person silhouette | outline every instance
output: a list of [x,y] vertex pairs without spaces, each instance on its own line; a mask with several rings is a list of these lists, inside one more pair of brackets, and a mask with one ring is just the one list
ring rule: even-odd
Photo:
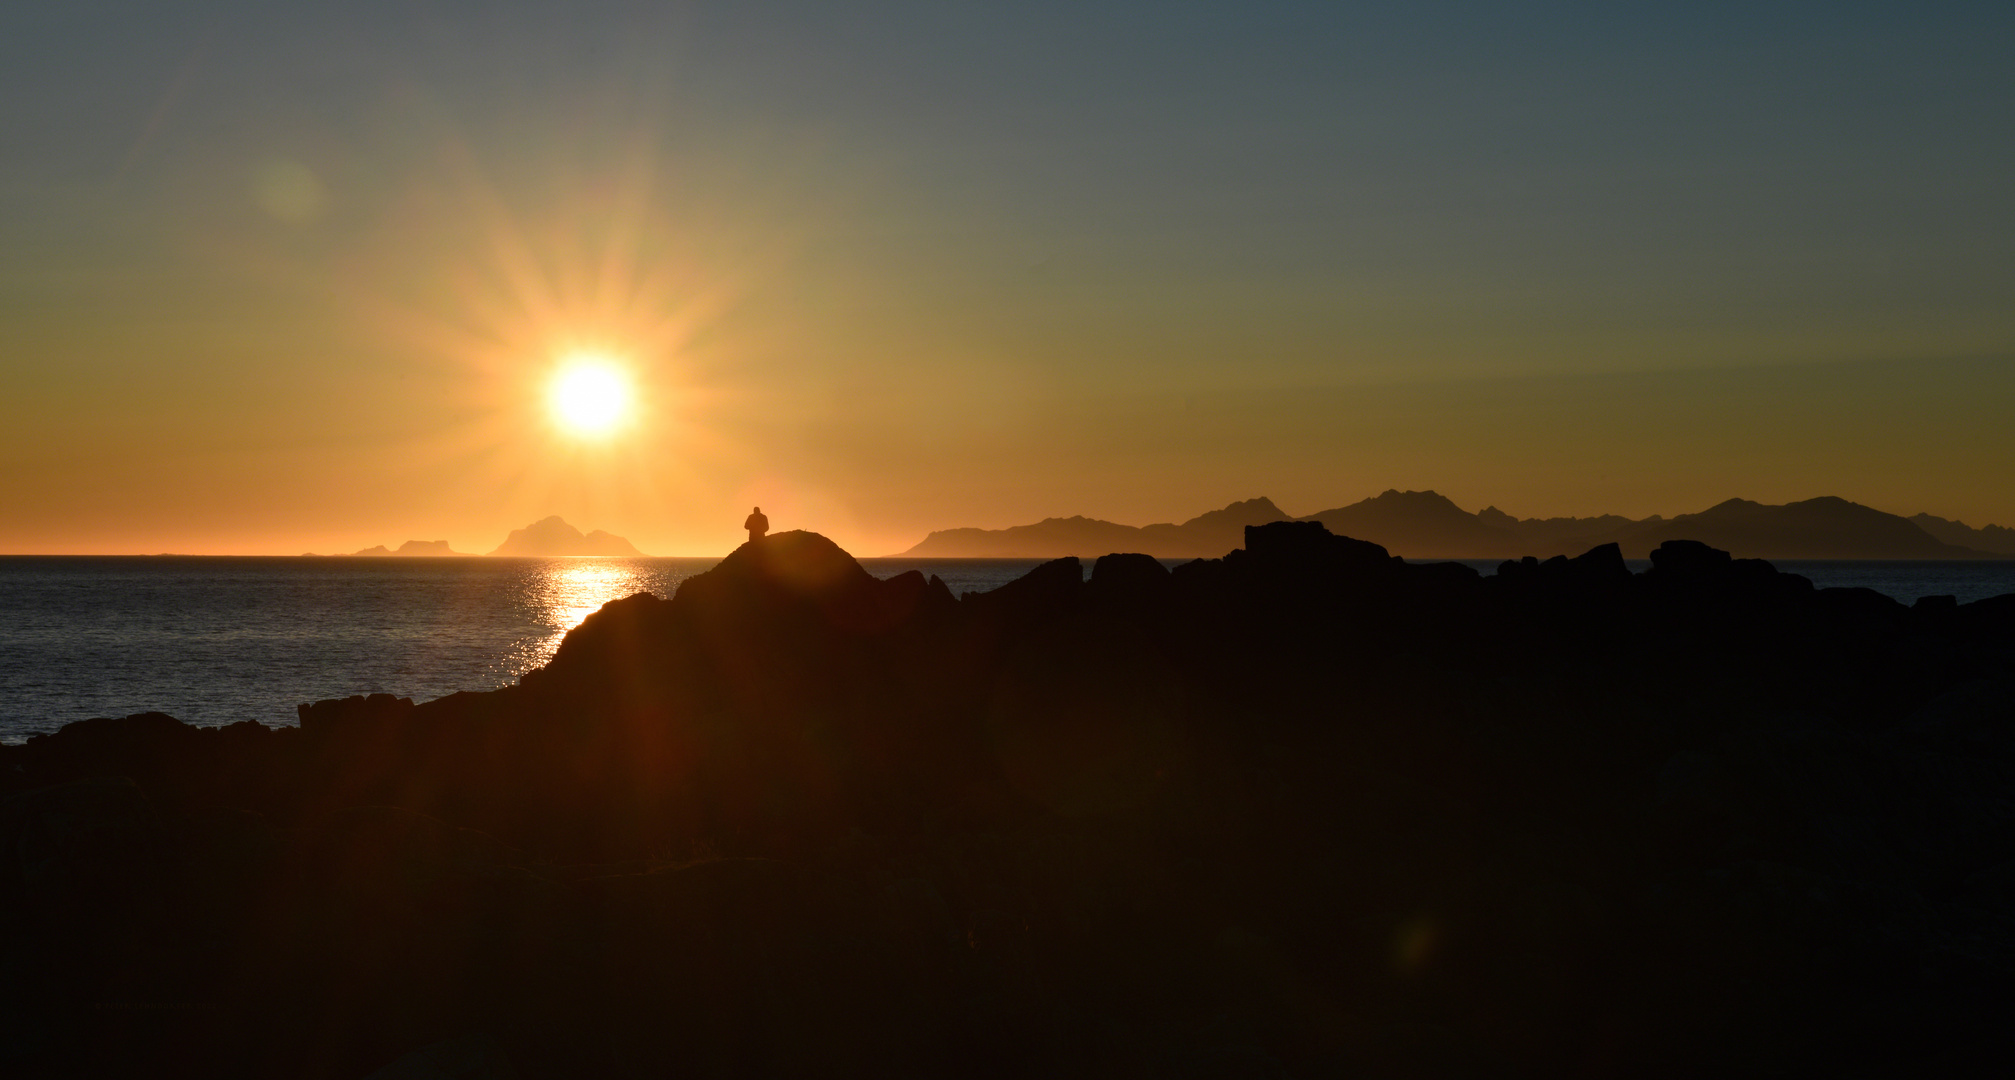
[[766,535],[769,527],[768,520],[758,506],[753,508],[751,515],[746,519],[744,527],[748,530],[750,542],[758,541]]

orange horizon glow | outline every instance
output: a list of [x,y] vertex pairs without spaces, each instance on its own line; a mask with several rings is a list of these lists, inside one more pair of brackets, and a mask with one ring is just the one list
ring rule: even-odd
[[[1871,97],[1856,52],[1778,48],[1742,87],[1719,78],[1722,44],[1754,28],[1671,13],[1674,33],[1558,26],[1557,51],[1509,50],[1488,72],[1438,42],[1450,28],[1405,16],[1356,27],[1349,6],[1309,7],[1299,30],[1230,14],[1141,18],[1133,62],[1035,19],[970,10],[900,31],[837,15],[652,16],[505,4],[523,17],[279,9],[221,32],[169,5],[133,14],[133,32],[109,36],[89,18],[15,27],[0,190],[13,210],[0,225],[0,553],[300,554],[442,539],[474,552],[549,514],[662,554],[722,553],[740,544],[749,507],[870,556],[904,551],[938,528],[999,528],[1073,514],[1130,524],[1172,522],[1259,495],[1306,514],[1399,488],[1528,517],[1689,514],[1735,496],[1775,505],[1830,494],[1892,513],[2015,527],[2015,320],[2010,205],[1994,184],[2009,117],[1999,31],[1961,19],[1841,18],[1878,55],[1926,66]],[[593,356],[625,389],[562,389],[563,372]],[[1367,50],[1346,64],[1319,40]],[[1981,92],[1950,94],[1951,71]]]

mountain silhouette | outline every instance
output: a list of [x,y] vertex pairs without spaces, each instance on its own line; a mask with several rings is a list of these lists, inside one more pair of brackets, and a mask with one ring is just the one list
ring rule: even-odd
[[1741,557],[1792,559],[1931,559],[1980,557],[1986,553],[1941,542],[1912,520],[1829,496],[1774,506],[1733,498],[1696,514],[1681,515],[1651,528],[1634,531],[1624,546],[1627,553],[1648,552],[1666,540],[1696,539]]
[[1992,524],[1976,529],[1959,522],[1921,513],[1908,519],[1942,542],[1998,555],[2015,557],[2015,529]]
[[461,556],[467,553],[453,551],[446,540],[425,541],[419,540],[408,540],[395,551],[380,545],[354,552],[354,556],[385,556],[418,557]]
[[1519,519],[1489,505],[1475,516],[1484,523],[1515,533],[1521,538],[1526,553],[1548,555],[1582,551],[1632,535],[1634,531],[1654,526],[1667,520],[1658,514],[1639,520],[1612,514],[1589,517],[1567,517]]
[[625,556],[635,557],[643,555],[628,540],[600,530],[584,534],[556,514],[514,531],[489,555],[547,557],[570,556]]
[[1492,506],[1472,514],[1437,492],[1387,490],[1374,498],[1296,518],[1262,498],[1239,502],[1181,524],[1137,528],[1079,516],[998,530],[954,529],[933,532],[905,556],[1050,558],[1113,551],[1140,551],[1163,558],[1201,557],[1239,545],[1238,527],[1278,520],[1318,521],[1333,532],[1367,540],[1403,557],[1417,559],[1492,559],[1573,554],[1614,542],[1626,558],[1642,559],[1668,539],[1700,540],[1744,558],[1813,559],[1960,559],[2015,555],[2015,530],[1991,525],[1981,530],[1926,515],[1906,519],[1831,495],[1777,506],[1733,498],[1698,513],[1633,519],[1618,515],[1519,519]]
[[932,532],[922,542],[901,554],[905,557],[986,558],[1053,558],[1121,551],[1142,553],[1161,558],[1212,558],[1243,544],[1243,528],[1291,518],[1266,497],[1232,503],[1179,524],[1162,523],[1136,527],[1087,517],[1050,518],[1034,524],[995,530],[960,528]]
[[1298,520],[1319,521],[1333,533],[1366,539],[1409,558],[1494,558],[1527,553],[1517,533],[1462,510],[1449,499],[1433,491],[1400,491],[1389,489],[1378,496],[1344,507],[1322,511]]

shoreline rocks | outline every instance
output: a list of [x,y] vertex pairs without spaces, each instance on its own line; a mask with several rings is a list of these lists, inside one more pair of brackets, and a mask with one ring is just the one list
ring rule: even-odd
[[219,1076],[514,1075],[1340,1075],[1955,1074],[2007,1047],[1999,1022],[2015,986],[2015,599],[1907,607],[1863,590],[1831,590],[1701,545],[1670,542],[1635,576],[1613,546],[1480,576],[1460,564],[1412,564],[1308,522],[1251,527],[1243,549],[1169,570],[1141,555],[1058,561],[996,592],[958,597],[919,573],[878,581],[823,536],[785,532],[745,546],[667,600],[644,594],[607,604],[517,687],[420,703],[379,695],[302,705],[300,728],[191,728],[159,713],[87,721],[0,751],[0,917],[33,930],[0,956],[0,1062],[13,1076],[185,1072]]

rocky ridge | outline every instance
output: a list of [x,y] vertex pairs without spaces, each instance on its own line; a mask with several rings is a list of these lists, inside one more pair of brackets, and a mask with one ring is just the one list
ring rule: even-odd
[[1691,540],[1669,540],[1633,575],[1614,544],[1481,577],[1463,565],[1410,563],[1312,521],[1248,527],[1242,549],[1170,570],[1138,553],[1053,561],[995,592],[960,596],[917,572],[878,581],[824,537],[793,531],[744,546],[665,600],[645,593],[605,605],[519,686],[419,703],[383,695],[302,705],[299,728],[192,728],[159,713],[84,721],[0,754],[0,918],[33,930],[0,955],[0,1062],[13,1075],[408,1076],[1108,1076],[1984,1075],[2010,1048],[2003,1021],[2015,980],[2015,598],[1905,606],[1866,590],[1829,589]]

